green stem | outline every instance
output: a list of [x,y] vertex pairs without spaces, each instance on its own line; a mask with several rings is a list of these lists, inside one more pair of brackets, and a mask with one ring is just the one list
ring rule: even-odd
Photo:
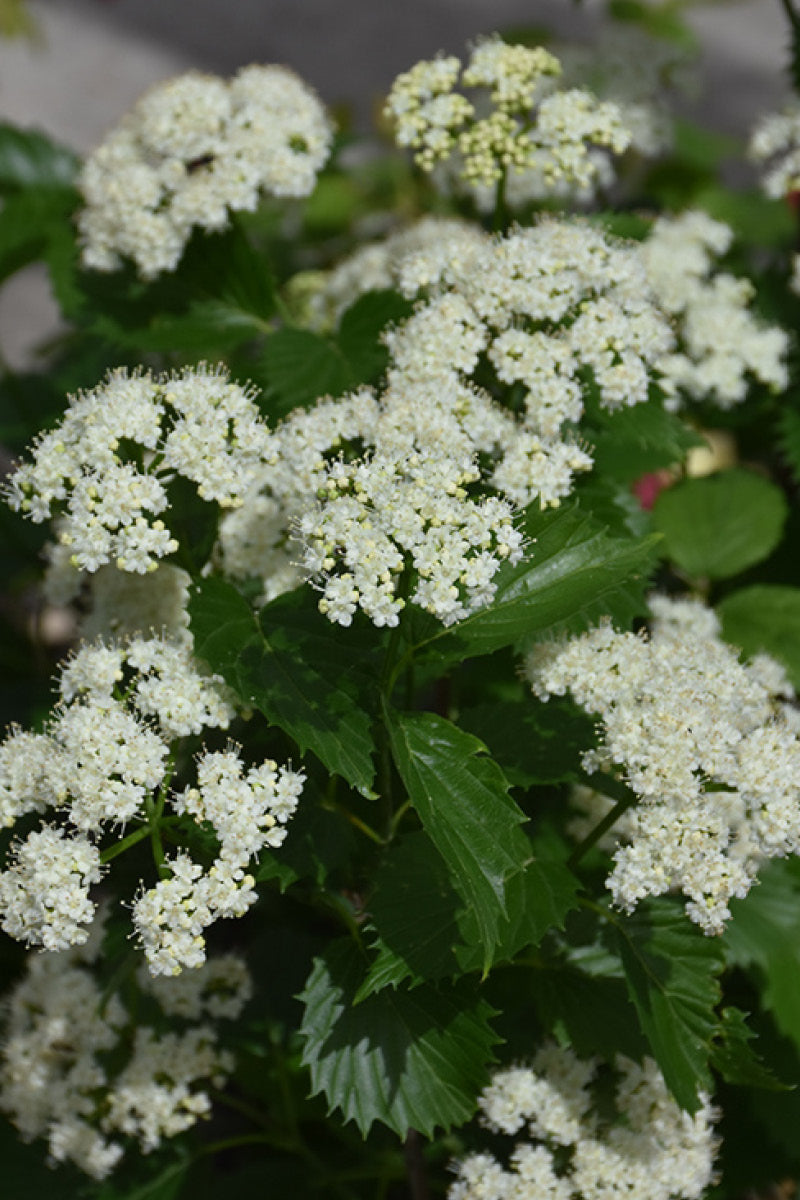
[[[567,861],[567,866],[574,869],[588,852],[628,809],[636,803],[638,798],[634,793],[625,788],[625,794],[618,797],[613,807],[579,844],[572,852]],[[602,786],[596,790],[602,791]]]
[[199,1158],[212,1155],[233,1148],[246,1145],[261,1144],[274,1145],[269,1135],[263,1134],[249,1134],[245,1135],[234,1136],[211,1143],[199,1149],[194,1157]]
[[162,818],[168,792],[175,769],[175,756],[171,754],[164,777],[154,801],[152,794],[148,793],[145,799],[145,810],[147,818],[154,863],[160,878],[168,878],[171,873],[167,864],[159,827]]
[[407,811],[412,807],[412,803],[409,797],[397,810],[392,817],[390,827],[390,838],[394,837],[401,821]]
[[301,1144],[303,1140],[300,1131],[296,1106],[282,1048],[272,1036],[270,1042],[273,1052],[273,1056],[281,1097],[283,1114],[286,1119],[292,1134]]
[[383,837],[366,822],[345,807],[336,803],[329,802],[322,805],[326,810],[335,812],[342,816],[357,829],[375,843],[382,846],[386,844],[387,839]]
[[506,199],[507,177],[507,170],[504,168],[496,184],[495,195],[495,204],[493,216],[492,226],[493,232],[503,232],[507,228],[509,215]]
[[149,824],[145,824],[135,831],[102,852],[100,856],[100,862],[104,865],[111,861],[134,845],[151,835],[151,830]]
[[381,681],[381,689],[388,703],[390,701],[398,675],[407,655],[399,656],[398,649],[402,642],[403,632],[401,622],[392,630],[386,650]]
[[381,720],[377,737],[379,752],[378,770],[379,786],[380,823],[385,832],[385,841],[391,840],[394,816],[393,777],[393,762],[389,732],[389,702],[385,695],[381,696]]

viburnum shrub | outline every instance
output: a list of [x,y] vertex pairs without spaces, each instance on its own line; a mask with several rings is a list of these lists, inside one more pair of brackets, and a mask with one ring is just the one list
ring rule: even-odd
[[151,89],[84,162],[38,133],[0,127],[0,264],[3,279],[34,260],[46,264],[65,325],[33,371],[1,374],[5,563],[2,656],[9,680],[0,757],[0,954],[5,971],[0,1056],[3,1194],[14,1200],[204,1200],[221,1194],[391,1200],[731,1200],[800,1176],[800,668],[800,386],[793,330],[800,315],[795,201],[800,185],[800,109],[754,119],[751,155],[765,187],[729,189],[719,167],[747,147],[669,114],[670,97],[692,60],[674,5],[615,5],[628,20],[589,48],[486,35],[464,53],[416,63],[388,88],[383,134],[357,153],[312,90],[286,66],[245,66],[230,81],[194,71]]

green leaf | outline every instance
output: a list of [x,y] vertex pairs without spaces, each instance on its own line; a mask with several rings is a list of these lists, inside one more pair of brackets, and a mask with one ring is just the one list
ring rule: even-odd
[[722,623],[722,631],[725,639],[742,650],[747,657],[764,651],[783,664],[795,689],[800,691],[800,588],[779,585],[763,584],[741,589],[726,596],[716,607]]
[[586,436],[592,445],[595,468],[601,477],[631,483],[646,474],[681,462],[689,449],[706,444],[703,439],[676,415],[666,411],[660,398],[655,398],[646,402],[608,414],[598,408],[596,427],[587,429]]
[[4,279],[28,263],[45,256],[51,242],[56,238],[71,243],[73,239],[69,219],[76,200],[75,193],[67,188],[35,189],[8,197],[3,203],[0,213],[0,280]]
[[760,1088],[773,1091],[785,1091],[789,1088],[780,1081],[769,1067],[763,1063],[750,1044],[758,1035],[747,1026],[747,1014],[734,1007],[725,1007],[720,1014],[721,1022],[719,1038],[713,1045],[710,1061],[725,1081],[739,1086]]
[[713,1083],[709,1067],[712,1040],[718,1027],[714,1009],[719,1000],[720,990],[716,977],[723,965],[723,952],[718,940],[704,936],[687,918],[682,909],[667,901],[656,900],[640,906],[632,916],[613,918],[614,935],[625,973],[629,995],[637,1011],[641,1027],[671,1091],[682,1108],[693,1113],[700,1107],[699,1091],[713,1091]]
[[266,409],[273,418],[281,418],[297,407],[307,407],[323,396],[337,396],[359,385],[377,381],[386,369],[388,354],[380,339],[383,330],[408,316],[414,306],[392,290],[368,291],[358,298],[342,316],[336,338],[327,337],[309,330],[294,328],[279,329],[266,340],[258,377],[266,392]]
[[[264,332],[264,323],[255,315],[224,301],[211,299],[192,303],[184,314],[155,313],[147,327],[128,330],[117,328],[109,331],[120,345],[142,350],[162,352],[180,351],[202,353],[212,349],[222,351],[233,347]],[[99,331],[108,327],[97,325]]]
[[77,155],[39,131],[21,129],[7,123],[0,123],[0,192],[8,193],[20,189],[38,189],[70,187],[75,181],[80,161]]
[[501,936],[501,928],[507,916],[506,884],[510,877],[520,871],[530,857],[530,844],[520,828],[526,817],[508,794],[508,784],[497,764],[486,753],[484,743],[433,713],[406,714],[388,713],[387,722],[394,761],[425,830],[448,867],[451,883],[465,904],[473,909],[485,970],[490,965]]
[[351,375],[361,383],[376,382],[384,372],[388,362],[388,353],[380,338],[386,328],[408,318],[413,311],[413,303],[392,290],[372,290],[361,295],[342,315],[338,332],[339,345],[348,362]]
[[[473,908],[465,907],[451,880],[447,864],[425,833],[417,831],[391,844],[377,873],[375,890],[368,903],[377,936],[378,954],[357,994],[357,1001],[386,986],[408,980],[414,986],[425,980],[444,979],[483,969],[484,961],[479,925]],[[534,860],[507,882],[504,894],[509,917],[500,924],[492,964],[510,960],[525,947],[538,944],[550,929],[562,927],[567,913],[577,905],[578,881],[561,862]]]
[[266,409],[273,419],[283,417],[295,408],[311,406],[318,398],[328,395],[336,396],[346,391],[354,382],[350,368],[340,348],[332,341],[309,330],[286,328],[279,330],[268,337],[265,344],[259,378],[266,391]]
[[326,171],[317,178],[315,188],[305,202],[303,209],[303,222],[306,229],[314,236],[330,236],[340,234],[365,210],[365,195],[357,180],[349,174],[341,174]]
[[674,42],[687,49],[695,49],[697,45],[697,36],[691,27],[681,16],[679,7],[669,4],[653,5],[640,0],[609,0],[608,11],[613,18],[639,26],[652,36]]
[[302,1062],[311,1070],[312,1095],[324,1091],[330,1110],[339,1109],[346,1120],[354,1120],[364,1136],[375,1121],[383,1122],[403,1139],[411,1128],[429,1137],[437,1127],[448,1128],[466,1122],[475,1112],[477,1094],[487,1081],[487,1064],[493,1060],[492,1047],[499,1040],[488,1024],[493,1011],[469,985],[443,986],[424,985],[412,991],[386,989],[354,1007],[354,1000],[363,976],[363,959],[351,941],[333,943],[324,955],[316,959],[301,999],[306,1003],[301,1032],[304,1043]]
[[687,479],[660,493],[653,508],[654,527],[664,534],[666,551],[680,569],[693,578],[723,579],[737,574],[768,557],[780,540],[788,510],[784,495],[779,487],[751,471],[735,468],[701,478]]
[[464,710],[459,717],[461,727],[479,737],[485,742],[511,784],[527,788],[539,784],[574,781],[580,772],[580,756],[596,744],[595,722],[569,701],[554,699],[545,704],[530,696],[525,702],[499,701],[480,705]]
[[130,279],[127,271],[119,271],[103,280],[85,272],[71,281],[84,320],[89,319],[94,331],[123,347],[162,352],[181,351],[203,355],[224,351],[268,332],[275,307],[275,290],[269,262],[250,245],[243,231],[235,223],[227,232],[208,236],[196,231],[175,273],[148,286]]
[[263,330],[266,321],[276,312],[276,286],[270,261],[264,253],[251,244],[241,225],[234,219],[231,227],[222,233],[211,235],[196,232],[191,241],[176,273],[178,281],[188,294],[217,299],[227,308],[258,319]]
[[266,850],[261,855],[258,867],[253,873],[257,883],[276,879],[281,891],[301,879],[310,878],[319,886],[324,885],[331,872],[344,865],[351,856],[355,840],[352,827],[343,817],[304,797],[289,825],[286,839],[277,851]]
[[[746,189],[723,186],[717,180],[699,189],[692,198],[692,204],[708,213],[712,217],[729,225],[737,237],[746,244],[757,245],[765,248],[778,247],[789,248],[793,243],[796,226],[795,218],[790,206],[782,199],[770,199],[756,188]],[[726,156],[741,158],[742,149],[735,147],[733,151],[728,150]],[[702,153],[703,142],[699,142],[699,149]]]
[[[719,165],[724,159],[741,155],[743,149],[741,139],[718,130],[709,128],[707,124],[699,124],[680,116],[674,116],[672,122],[675,154],[681,161],[690,163],[702,169]],[[724,189],[731,193],[733,189]]]
[[761,869],[758,882],[745,899],[731,902],[732,919],[727,925],[723,938],[730,963],[747,968],[757,967],[763,1006],[772,1011],[778,1028],[800,1048],[800,883],[793,860],[770,862]]
[[165,1166],[154,1178],[136,1186],[127,1186],[116,1178],[104,1182],[100,1190],[96,1195],[95,1200],[175,1200],[185,1182],[190,1163],[186,1158]]
[[782,410],[778,423],[780,449],[791,471],[795,482],[800,484],[800,412],[793,408],[786,407]]
[[596,471],[579,478],[574,494],[582,510],[592,516],[598,524],[606,527],[608,533],[625,537],[642,537],[652,532],[649,511],[643,508],[640,500],[628,485],[601,477]]
[[311,750],[329,771],[341,776],[364,795],[370,796],[374,776],[371,708],[362,706],[367,685],[361,671],[363,643],[356,630],[351,638],[325,621],[304,587],[271,603],[256,617],[245,599],[233,586],[215,577],[198,582],[190,599],[189,610],[197,654],[220,672],[242,701],[259,709],[270,723],[282,729],[294,739],[301,751]]
[[535,1009],[545,1029],[563,1045],[569,1045],[581,1057],[599,1055],[610,1060],[620,1053],[638,1060],[648,1049],[641,1031],[623,979],[590,976],[573,967],[554,968],[548,965],[547,969],[531,972],[530,983]]
[[646,610],[644,596],[654,564],[660,538],[654,535],[640,540],[610,536],[602,526],[570,504],[551,512],[540,513],[531,508],[527,511],[526,534],[533,541],[528,557],[515,566],[503,566],[496,577],[498,584],[493,604],[465,618],[450,630],[438,630],[422,638],[420,647],[430,647],[435,656],[458,660],[468,656],[484,654],[556,628],[583,629],[607,613],[623,627]]

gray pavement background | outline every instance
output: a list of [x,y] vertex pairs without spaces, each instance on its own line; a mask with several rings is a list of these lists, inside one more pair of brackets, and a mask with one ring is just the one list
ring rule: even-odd
[[[31,0],[30,6],[43,34],[40,44],[0,41],[0,119],[41,128],[83,153],[92,147],[150,84],[193,66],[227,75],[248,62],[283,62],[299,72],[329,104],[345,101],[353,107],[359,126],[368,129],[371,110],[398,72],[440,50],[459,53],[473,36],[513,25],[544,25],[559,33],[573,32],[590,41],[604,6],[601,0],[586,0],[578,7],[570,0]],[[783,75],[788,38],[780,0],[713,0],[690,9],[690,21],[702,41],[699,73],[704,88],[693,103],[711,124],[730,132],[746,132],[762,112],[779,104],[785,92]],[[35,271],[22,273],[0,293],[0,347],[14,365],[26,363],[31,347],[54,327],[55,315],[42,274]]]

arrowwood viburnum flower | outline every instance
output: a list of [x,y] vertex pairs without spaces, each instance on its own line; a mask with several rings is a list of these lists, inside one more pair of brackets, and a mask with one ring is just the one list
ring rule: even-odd
[[730,227],[700,211],[689,210],[676,217],[659,217],[640,248],[647,276],[660,306],[675,318],[679,341],[679,348],[662,356],[657,363],[668,408],[678,408],[682,392],[692,398],[706,400],[725,410],[745,400],[752,378],[776,391],[783,391],[788,384],[787,355],[790,341],[785,330],[761,322],[749,308],[755,289],[747,279],[714,270],[714,258],[727,252],[734,236]]
[[716,1114],[705,1095],[697,1114],[684,1113],[669,1093],[657,1065],[650,1058],[639,1064],[619,1055],[614,1063],[617,1080],[611,1113],[607,1096],[601,1105],[592,1088],[600,1065],[597,1060],[582,1061],[570,1050],[546,1042],[529,1065],[498,1070],[478,1101],[482,1122],[492,1133],[515,1136],[524,1130],[527,1138],[515,1144],[507,1169],[492,1153],[472,1153],[455,1164],[456,1181],[448,1191],[449,1200],[606,1200],[631,1196],[639,1200],[699,1200],[713,1180],[717,1141],[712,1130]]
[[14,938],[57,951],[86,941],[96,908],[88,892],[106,870],[98,843],[113,830],[131,824],[147,831],[156,802],[170,814],[209,825],[218,841],[219,853],[208,870],[183,849],[163,864],[162,878],[152,887],[143,889],[132,905],[134,926],[152,973],[177,974],[184,966],[198,967],[205,959],[204,931],[216,918],[241,916],[257,899],[247,867],[263,848],[280,846],[302,789],[304,776],[267,760],[246,771],[235,749],[199,752],[195,786],[169,792],[180,740],[210,729],[226,729],[235,713],[230,693],[219,677],[201,674],[185,641],[136,637],[126,642],[97,642],[85,645],[62,668],[59,681],[60,703],[42,734],[13,730],[0,747],[0,820],[10,828],[27,813],[51,814],[61,825],[45,825],[12,845],[12,861],[0,875],[0,925]]
[[778,113],[771,113],[764,116],[753,132],[749,148],[751,157],[764,166],[765,170],[761,185],[768,196],[779,199],[800,189],[800,106],[792,103]]
[[617,632],[607,623],[577,638],[537,646],[527,661],[527,675],[538,697],[567,694],[601,721],[601,747],[583,755],[586,771],[605,770],[622,777],[639,800],[614,828],[618,841],[607,885],[617,906],[630,912],[643,897],[679,890],[687,897],[686,914],[708,934],[720,933],[730,915],[729,900],[747,895],[761,861],[800,852],[800,810],[797,781],[800,776],[800,726],[795,709],[785,702],[794,695],[781,666],[763,654],[741,664],[736,649],[721,641],[716,614],[697,600],[673,600],[657,596],[650,599],[654,618],[649,636]]
[[38,523],[55,518],[60,546],[68,551],[70,566],[90,573],[111,562],[121,571],[143,574],[154,571],[162,559],[177,552],[179,546],[164,518],[169,519],[169,486],[179,476],[193,483],[200,498],[226,508],[238,507],[251,484],[253,472],[266,453],[271,438],[249,390],[231,382],[225,370],[201,365],[170,376],[115,370],[96,389],[70,398],[64,418],[56,428],[42,435],[33,448],[32,461],[21,463],[9,478],[7,499],[12,508]]
[[188,1129],[211,1111],[209,1087],[220,1088],[235,1065],[231,1054],[221,1048],[210,1019],[234,1019],[253,992],[249,974],[242,960],[232,955],[210,960],[188,977],[143,981],[165,1014],[201,1023],[179,1031],[163,1029],[163,1014],[157,1029],[142,1023],[142,1014],[129,1012],[117,994],[107,995],[91,969],[99,950],[102,930],[98,927],[89,944],[54,955],[29,955],[24,975],[8,995],[0,1063],[0,1108],[12,1121],[24,1139],[45,1138],[53,1163],[70,1162],[95,1179],[104,1179],[119,1163],[132,1140],[145,1155],[158,1148],[164,1140]]
[[[397,144],[414,149],[416,162],[427,172],[448,159],[455,174],[468,183],[493,185],[507,173],[533,173],[548,186],[566,182],[580,188],[589,186],[599,170],[587,146],[608,147],[618,154],[628,146],[631,135],[623,125],[618,107],[612,102],[601,102],[580,87],[556,92],[552,82],[562,71],[559,61],[546,49],[507,44],[495,35],[476,43],[463,70],[458,59],[451,56],[420,62],[395,80],[386,102],[386,113],[394,123]],[[460,81],[463,88],[488,90],[489,113],[454,89]]]
[[86,204],[78,219],[84,265],[99,271],[114,271],[126,257],[133,261],[141,278],[151,279],[176,267],[193,228],[216,232],[228,227],[231,212],[254,211],[264,193],[280,197],[305,197],[311,192],[331,147],[332,127],[316,95],[298,76],[285,67],[252,65],[242,68],[231,81],[193,71],[159,85],[147,92],[85,163],[78,183]]
[[[379,625],[395,625],[405,602],[418,604],[448,625],[492,600],[501,562],[520,560],[523,543],[513,523],[514,505],[557,505],[572,489],[575,474],[592,468],[592,457],[576,436],[590,379],[602,407],[612,410],[646,401],[654,362],[672,346],[671,328],[652,300],[636,247],[616,242],[585,223],[552,219],[496,240],[449,222],[438,239],[433,221],[419,235],[390,243],[383,268],[406,295],[420,299],[412,316],[384,334],[390,363],[380,392],[367,389],[293,413],[274,430],[273,453],[242,510],[225,518],[220,529],[220,569],[234,577],[263,579],[265,599],[302,578],[293,562],[311,574],[322,591],[321,608],[333,621],[348,625],[359,607]],[[349,271],[333,285],[332,303],[341,305],[347,286],[359,287],[356,274]],[[515,409],[502,401],[511,386],[515,388]]]

